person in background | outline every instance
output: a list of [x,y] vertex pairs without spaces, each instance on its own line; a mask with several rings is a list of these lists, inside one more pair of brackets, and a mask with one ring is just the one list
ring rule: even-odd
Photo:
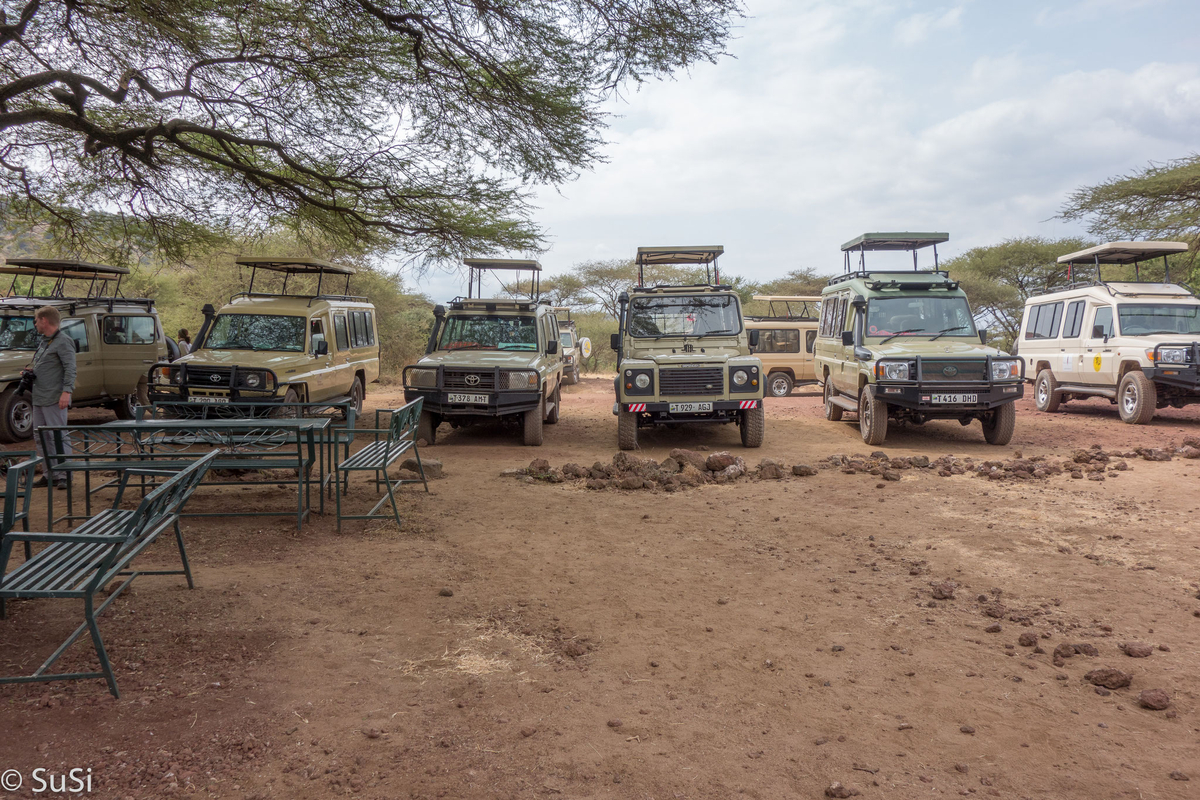
[[[36,434],[37,428],[43,426],[62,426],[67,424],[67,417],[76,380],[76,353],[74,341],[61,331],[61,318],[59,310],[52,306],[44,306],[35,311],[35,327],[42,337],[29,368],[33,372],[34,380],[31,391],[32,407],[32,423],[38,455],[44,457],[42,437]],[[65,488],[68,480],[67,472],[58,472],[49,478],[45,473],[35,482],[34,486],[45,486],[51,478],[57,488]],[[70,443],[63,439],[63,454],[70,453]]]
[[180,352],[180,356],[186,355],[190,353],[192,348],[192,341],[188,329],[179,329],[177,337],[177,342]]

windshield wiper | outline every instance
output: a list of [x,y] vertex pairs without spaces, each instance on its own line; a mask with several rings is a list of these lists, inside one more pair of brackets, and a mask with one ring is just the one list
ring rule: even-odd
[[964,325],[952,327],[940,331],[929,340],[933,341],[945,334],[951,332],[958,330],[962,330],[968,328]]
[[738,332],[734,330],[719,330],[715,331],[708,331],[701,335],[705,336],[722,335],[736,334]]
[[880,345],[898,336],[916,333],[925,332],[925,329],[909,329],[894,333],[881,340]]

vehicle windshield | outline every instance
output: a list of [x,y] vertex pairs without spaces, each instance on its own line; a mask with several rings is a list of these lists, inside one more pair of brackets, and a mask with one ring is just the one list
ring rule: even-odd
[[962,296],[923,295],[918,296],[884,297],[870,299],[868,303],[865,335],[869,337],[881,337],[904,336],[925,337],[934,336],[979,338],[967,300]]
[[1200,305],[1138,303],[1140,304],[1118,304],[1118,312],[1121,334],[1134,336],[1141,335],[1169,334],[1194,335],[1200,334]]
[[568,349],[574,347],[573,334],[568,331],[560,332],[560,338],[561,346]]
[[39,336],[34,325],[34,316],[20,316],[18,317],[6,317],[0,318],[0,350],[36,350]]
[[482,314],[453,315],[448,318],[440,340],[439,350],[481,350],[536,351],[538,347],[536,319],[532,316],[506,316]]
[[708,295],[686,296],[665,295],[635,297],[630,303],[627,314],[627,329],[630,335],[639,338],[658,338],[672,336],[696,337],[722,335],[738,335],[742,329],[742,320],[738,304],[732,295]]
[[303,352],[305,343],[306,317],[297,316],[246,314],[218,314],[203,344],[205,349],[234,349]]

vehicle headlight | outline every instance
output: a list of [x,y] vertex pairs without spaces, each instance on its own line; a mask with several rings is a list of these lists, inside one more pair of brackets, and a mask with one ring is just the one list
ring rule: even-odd
[[538,381],[538,374],[535,372],[529,372],[521,371],[519,372],[510,372],[506,373],[507,379],[506,388],[510,390],[537,389]]
[[1014,360],[1003,360],[1001,361],[993,361],[991,367],[991,380],[996,381],[1005,380],[1020,377],[1020,361]]
[[878,376],[890,380],[908,380],[910,376],[910,371],[909,364],[905,362],[886,362],[880,365],[880,370]]
[[732,376],[732,380],[735,385],[742,386],[747,382],[749,376],[747,372],[739,369],[734,372]]
[[437,369],[430,369],[417,368],[407,370],[405,374],[406,385],[415,388],[436,388],[437,378]]
[[264,378],[258,373],[249,373],[244,378],[245,384],[248,388],[255,389],[261,387]]
[[170,375],[170,382],[179,385],[182,381],[183,373],[182,369],[176,369],[171,370]]
[[1158,359],[1160,362],[1174,364],[1183,364],[1188,362],[1188,349],[1184,348],[1160,348],[1158,352]]
[[639,373],[634,380],[634,384],[640,389],[646,389],[650,384],[650,376],[646,373]]

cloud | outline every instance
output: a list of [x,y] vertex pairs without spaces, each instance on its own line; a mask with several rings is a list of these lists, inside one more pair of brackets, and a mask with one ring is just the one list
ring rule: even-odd
[[960,4],[939,13],[920,13],[912,15],[900,21],[895,28],[895,38],[901,45],[912,46],[923,42],[935,33],[952,29],[959,27],[964,9]]

